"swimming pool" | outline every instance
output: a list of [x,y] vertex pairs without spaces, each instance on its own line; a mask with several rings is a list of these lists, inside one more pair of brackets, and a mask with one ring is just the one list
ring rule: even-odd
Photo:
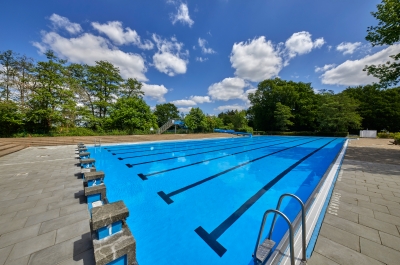
[[[137,259],[140,265],[157,264],[253,264],[252,256],[262,217],[266,209],[275,208],[280,195],[284,193],[293,193],[306,202],[324,174],[343,146],[345,138],[294,137],[263,136],[250,138],[246,137],[121,145],[88,148],[92,157],[96,159],[96,168],[106,173],[107,198],[111,202],[123,200],[131,213],[127,222],[137,242]],[[296,217],[301,208],[293,199],[285,199],[280,209],[292,220]],[[278,243],[287,230],[287,225],[279,217],[272,239]],[[271,215],[265,229],[266,233],[272,220]]]

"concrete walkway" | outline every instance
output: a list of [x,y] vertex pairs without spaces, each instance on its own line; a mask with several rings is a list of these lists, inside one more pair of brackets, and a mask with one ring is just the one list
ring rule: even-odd
[[376,143],[385,142],[380,140],[372,141],[373,144],[363,144],[363,140],[350,142],[326,215],[312,256],[308,263],[310,265],[316,265],[323,264],[327,265],[340,264],[346,265],[361,264],[391,264],[396,265],[400,264],[400,148]]
[[89,226],[89,215],[83,194],[82,181],[75,176],[80,170],[75,164],[79,162],[75,157],[75,146],[59,146],[57,147],[32,147],[0,158],[0,265],[7,264],[25,265],[30,264],[46,265],[63,264],[82,264],[89,265],[94,264],[93,252]]

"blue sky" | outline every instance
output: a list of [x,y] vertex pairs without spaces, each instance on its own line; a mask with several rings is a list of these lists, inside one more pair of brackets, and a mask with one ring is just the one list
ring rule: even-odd
[[246,109],[249,105],[246,95],[254,91],[260,81],[278,76],[283,79],[311,83],[315,89],[330,89],[338,92],[349,86],[364,85],[377,80],[361,71],[366,64],[377,64],[387,61],[389,55],[400,52],[400,46],[396,45],[372,48],[365,40],[367,27],[378,24],[369,12],[375,11],[379,0],[338,0],[332,1],[310,0],[206,0],[199,1],[153,0],[109,0],[85,1],[77,0],[41,1],[15,0],[2,3],[0,22],[0,51],[11,50],[38,60],[46,60],[40,53],[49,48],[70,62],[93,64],[97,60],[107,60],[119,67],[124,78],[133,77],[142,82],[148,105],[153,106],[159,103],[173,102],[185,113],[192,107],[199,107],[208,114],[217,114],[228,109]]

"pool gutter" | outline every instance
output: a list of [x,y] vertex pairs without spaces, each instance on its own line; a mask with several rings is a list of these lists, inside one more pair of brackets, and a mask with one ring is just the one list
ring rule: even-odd
[[[327,205],[331,196],[334,185],[342,164],[348,144],[348,140],[346,140],[341,150],[335,158],[335,162],[331,164],[327,171],[305,204],[307,213],[306,220],[307,227],[306,228],[306,232],[307,258],[311,255],[326,211]],[[270,257],[265,264],[272,265],[290,265],[289,248],[289,234],[287,232],[282,239]],[[293,222],[293,226],[295,229],[294,244],[295,264],[301,264],[302,247],[301,236],[301,211]]]

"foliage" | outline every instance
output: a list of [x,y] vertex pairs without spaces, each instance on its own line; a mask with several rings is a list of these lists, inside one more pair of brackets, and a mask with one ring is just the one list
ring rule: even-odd
[[398,145],[399,143],[400,145],[400,133],[395,133],[393,139],[394,137],[394,143]]
[[295,136],[312,136],[331,137],[346,137],[348,136],[348,132],[320,132],[314,131],[316,132],[304,131],[293,131],[289,132],[277,131],[267,131],[259,134],[264,135],[276,135]]
[[393,139],[395,134],[396,133],[383,132],[379,132],[378,134],[377,132],[377,137],[380,138]]
[[288,128],[288,126],[292,126],[294,123],[289,120],[295,116],[293,114],[292,116],[291,109],[287,106],[283,105],[279,102],[277,102],[276,105],[276,109],[274,112],[274,117],[276,125],[275,125],[278,130],[282,131],[286,131]]
[[335,95],[328,93],[320,93],[321,100],[321,104],[319,108],[318,116],[318,120],[320,124],[321,131],[328,131],[339,132],[348,131],[349,128],[353,128],[356,129],[360,128],[362,119],[360,115],[356,111],[358,104],[356,100],[350,97],[343,93]]
[[157,104],[155,108],[154,113],[156,115],[157,119],[157,123],[159,127],[160,127],[166,123],[168,121],[172,119],[180,119],[179,112],[177,108],[174,104],[170,103],[165,103],[163,104]]
[[198,108],[192,108],[189,113],[185,118],[184,121],[185,125],[191,130],[193,131],[197,130],[197,131],[201,130],[202,131],[207,127],[206,122],[206,117],[202,110],[201,109],[197,107]]
[[131,97],[127,98],[124,97],[117,100],[117,101],[111,110],[110,113],[109,123],[112,124],[112,127],[121,130],[126,130],[132,133],[137,130],[146,131],[150,131],[151,128],[158,129],[156,116],[151,112],[150,108],[143,99]]
[[215,130],[213,129],[221,128],[223,125],[223,121],[219,118],[215,116],[206,116],[205,119],[204,123],[205,127],[204,126],[205,131],[209,132],[213,132]]
[[19,111],[18,106],[15,102],[9,101],[0,101],[0,135],[3,136],[11,136],[14,131],[16,131],[23,126],[24,122],[23,119],[24,119],[24,115]]
[[245,127],[240,128],[239,127],[237,131],[240,132],[244,132],[253,133],[253,128],[248,126],[243,126]]
[[[366,40],[370,42],[373,46],[380,45],[391,45],[398,42],[400,39],[400,2],[397,0],[382,0],[382,3],[377,5],[377,12],[370,13],[378,20],[378,25],[369,27],[368,26]],[[393,60],[393,62],[387,61],[387,64],[366,66],[363,70],[380,79],[380,86],[386,87],[400,83],[400,53],[390,56]]]

